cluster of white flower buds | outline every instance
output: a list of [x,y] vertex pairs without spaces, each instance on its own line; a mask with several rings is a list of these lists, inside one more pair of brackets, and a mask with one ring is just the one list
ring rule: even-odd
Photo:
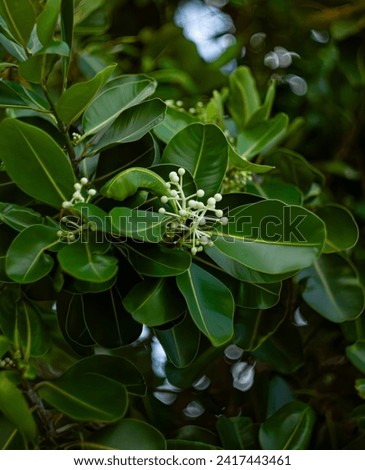
[[5,358],[0,360],[0,368],[5,369],[11,369],[15,367],[16,365],[14,361],[9,357],[5,357]]
[[83,194],[84,190],[84,186],[88,185],[90,183],[89,182],[88,178],[84,177],[82,178],[81,178],[79,183],[75,183],[74,186],[75,191],[72,196],[71,200],[63,202],[62,207],[65,209],[73,207],[76,203],[80,203],[89,202],[91,198],[95,196],[97,192],[96,191],[95,189],[91,189],[87,190],[87,195],[86,200],[84,195]]
[[[164,205],[172,201],[176,212],[167,211],[164,206],[159,209],[160,214],[168,215],[173,218],[172,222],[168,225],[168,237],[174,240],[177,234],[180,244],[189,248],[192,254],[195,255],[199,252],[203,251],[204,247],[213,245],[211,228],[213,223],[219,223],[225,226],[228,222],[228,218],[223,216],[223,211],[216,208],[216,203],[222,201],[222,196],[219,192],[212,197],[209,197],[205,203],[198,199],[205,197],[205,191],[201,188],[194,194],[187,197],[184,192],[183,185],[183,177],[187,171],[183,168],[179,168],[178,172],[170,172],[169,177],[170,181],[165,183],[169,196],[164,195],[160,199]],[[214,215],[208,214],[213,213]]]

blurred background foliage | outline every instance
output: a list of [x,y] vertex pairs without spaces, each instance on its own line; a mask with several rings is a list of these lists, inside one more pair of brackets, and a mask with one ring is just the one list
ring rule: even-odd
[[[360,229],[360,240],[353,253],[360,275],[365,282],[365,154],[365,1],[255,0],[188,0],[184,1],[146,0],[77,0],[74,54],[70,77],[75,82],[91,77],[106,66],[116,62],[122,74],[145,73],[158,79],[157,97],[176,101],[185,109],[195,113],[197,101],[208,102],[214,90],[222,90],[228,84],[229,74],[242,64],[251,67],[263,99],[270,79],[274,78],[278,84],[273,114],[283,112],[291,116],[292,132],[285,146],[299,152],[325,176],[328,201],[344,204],[354,213]],[[340,325],[331,323],[302,305],[301,310],[309,325],[301,331],[303,350],[298,350],[296,337],[276,363],[283,363],[281,373],[286,380],[272,374],[268,364],[259,364],[253,387],[244,394],[233,387],[230,370],[233,359],[219,350],[209,357],[210,365],[205,372],[210,378],[211,386],[207,388],[198,385],[178,395],[178,399],[169,406],[158,400],[158,395],[146,397],[143,412],[137,402],[132,412],[133,418],[148,414],[148,421],[171,438],[205,442],[212,445],[219,445],[218,435],[228,435],[222,431],[235,423],[223,417],[216,419],[224,411],[226,417],[246,416],[248,420],[241,433],[244,448],[255,448],[253,427],[271,413],[269,408],[290,401],[294,390],[297,397],[309,402],[317,414],[317,418],[310,448],[327,449],[332,448],[365,449],[364,405],[354,389],[354,381],[363,375],[350,365],[345,353],[346,345],[365,336],[365,320]],[[145,348],[130,350],[130,356],[154,385],[164,391],[164,374],[159,376],[159,363],[155,361],[152,372],[146,358],[152,350]],[[284,325],[279,328],[283,337],[292,335],[294,330]],[[56,87],[60,80],[56,69],[53,79]],[[200,413],[199,402],[204,404],[205,413]],[[270,345],[268,340],[267,347],[266,356],[270,356]],[[41,3],[34,0],[35,7]]]

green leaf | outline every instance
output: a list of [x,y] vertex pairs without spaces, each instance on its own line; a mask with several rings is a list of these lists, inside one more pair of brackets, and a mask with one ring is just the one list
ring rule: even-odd
[[335,204],[328,204],[317,211],[318,216],[325,222],[327,235],[324,249],[324,253],[333,253],[350,249],[354,247],[357,242],[359,235],[359,230],[353,216],[349,210],[342,206]]
[[263,174],[273,170],[275,168],[272,166],[253,163],[242,157],[235,151],[229,143],[229,160],[232,166],[236,167],[242,170],[242,171],[251,172],[258,174]]
[[100,189],[100,193],[104,196],[110,198],[120,201],[123,201],[127,198],[134,195],[139,189],[145,189],[160,197],[164,195],[170,195],[165,185],[165,181],[158,175],[154,172],[146,168],[133,167],[121,172],[108,182]]
[[66,246],[59,251],[58,256],[58,260],[62,269],[69,274],[77,279],[98,283],[105,282],[114,277],[118,269],[118,261],[114,256],[105,255],[105,244],[91,241],[80,240],[72,244]]
[[17,233],[9,227],[3,224],[0,227],[1,236],[0,239],[0,283],[5,282],[12,282],[8,276],[6,272],[6,262],[7,252],[12,242],[17,235]]
[[4,203],[0,203],[0,220],[8,225],[8,226],[13,228],[14,230],[21,231],[33,225],[40,225],[43,221],[43,217],[38,213],[27,207],[14,204]]
[[276,199],[290,205],[303,205],[303,196],[300,190],[296,186],[274,179],[266,179],[265,181],[259,182],[252,181],[247,184],[245,189],[247,193],[254,194],[264,197],[266,199]]
[[274,334],[269,334],[267,339],[257,348],[252,351],[252,355],[261,362],[263,362],[269,365],[276,371],[283,374],[292,374],[303,366],[303,354],[301,340],[297,329],[294,325],[282,323],[278,327],[274,326],[275,330]]
[[[62,40],[69,46],[69,50],[72,51],[73,47],[74,20],[74,0],[61,0],[61,32]],[[71,56],[66,57],[62,57],[63,88],[66,89],[66,87]]]
[[30,0],[0,0],[0,14],[5,21],[14,39],[26,49],[35,21],[35,14]]
[[365,399],[365,379],[357,379],[355,383],[356,389],[358,392],[360,397],[364,399]]
[[166,277],[179,275],[186,271],[191,266],[191,255],[185,251],[177,249],[166,248],[160,245],[136,244],[129,243],[127,247],[128,253],[128,258],[135,270],[141,274],[153,277]]
[[13,281],[26,284],[34,282],[44,277],[50,272],[54,264],[54,259],[44,251],[51,249],[59,243],[59,238],[57,234],[57,229],[48,227],[43,225],[35,225],[29,227],[18,234],[10,246],[7,254],[6,267],[7,274]]
[[83,128],[86,135],[91,135],[96,133],[111,123],[125,110],[138,104],[154,93],[157,83],[155,80],[145,75],[125,75],[116,78],[110,81],[105,85],[100,93],[92,102],[85,111],[83,118]]
[[54,31],[57,24],[58,18],[60,13],[61,5],[61,0],[48,0],[42,12],[39,16],[37,22],[37,34],[39,39],[43,46],[47,46],[53,38]]
[[260,107],[260,99],[255,80],[250,69],[245,66],[240,66],[229,77],[230,88],[229,107],[233,118],[238,128],[243,129],[249,120]]
[[[10,349],[10,344],[6,336],[0,335],[0,357],[2,357],[7,351],[8,353],[9,347]],[[1,325],[1,321],[0,319],[0,323]]]
[[364,374],[365,374],[365,340],[359,340],[354,344],[346,348],[346,354],[351,363]]
[[175,367],[180,368],[188,367],[197,355],[200,343],[200,332],[195,326],[190,315],[185,315],[184,319],[179,323],[171,328],[167,329],[154,329],[155,334],[162,346],[169,360]]
[[214,246],[227,256],[254,270],[270,274],[277,274],[295,271],[311,265],[321,252],[325,237],[325,228],[323,222],[314,214],[301,206],[288,206],[278,200],[267,200],[244,206],[238,207],[230,211],[228,225],[220,227],[215,227],[215,235]]
[[94,434],[93,440],[94,446],[90,447],[95,449],[112,450],[112,449],[119,450],[166,450],[166,442],[163,436],[156,428],[145,422],[132,419],[125,419],[115,425],[106,428]]
[[13,82],[8,80],[0,80],[0,108],[4,107],[31,109],[36,111],[39,110],[48,109],[48,105],[43,96],[39,90],[35,91],[27,88],[17,82]]
[[183,313],[185,306],[179,292],[174,285],[165,278],[157,279],[147,279],[135,285],[123,299],[124,306],[134,319],[139,322],[148,326],[158,326],[176,320]]
[[267,419],[268,418],[278,411],[283,406],[294,401],[295,399],[295,393],[286,381],[282,377],[278,376],[274,376],[269,385],[268,391]]
[[56,105],[56,110],[61,120],[65,122],[69,126],[80,117],[90,103],[105,84],[115,69],[116,65],[112,65],[107,67],[96,75],[91,80],[74,84],[62,94]]
[[26,450],[26,444],[20,433],[16,427],[16,426],[3,416],[0,416],[0,450]]
[[36,308],[28,301],[22,298],[18,299],[19,291],[12,291],[7,294],[1,303],[2,310],[0,321],[1,329],[8,339],[13,345],[15,349],[21,353],[22,357],[25,361],[29,361],[30,357],[38,357],[46,353],[50,344],[50,338],[40,315]]
[[315,420],[315,416],[313,411],[310,406],[302,402],[298,401],[286,404],[260,426],[259,435],[260,444],[264,450],[300,450],[307,449],[310,441]]
[[352,266],[348,261],[337,255],[323,255],[310,267],[302,271],[298,276],[298,281],[304,281],[304,289],[302,295],[307,304],[324,317],[332,322],[339,323],[357,318],[362,312],[364,305],[364,295],[357,274]]
[[[142,331],[142,327],[140,323],[136,322],[125,308],[120,290],[117,285],[107,291],[94,294],[84,294],[82,297],[82,308],[85,324],[91,337],[100,345],[107,348],[116,348],[130,344],[137,340]],[[100,322],[100,311],[104,311],[102,325]]]
[[226,343],[233,336],[233,325],[234,301],[230,290],[219,280],[203,269],[193,263],[187,271],[176,278],[178,287],[183,295],[188,306],[189,311],[196,325],[204,335],[208,337],[214,346],[219,346]]
[[79,376],[90,373],[104,376],[124,385],[129,393],[144,396],[146,389],[145,379],[141,373],[133,363],[123,358],[115,356],[98,354],[90,357],[81,359],[64,372],[63,377],[68,379],[77,381]]
[[289,121],[288,116],[282,113],[280,113],[268,121],[264,121],[253,127],[246,128],[238,135],[237,142],[237,151],[242,159],[246,159],[249,160],[260,153],[265,152],[276,144],[285,134]]
[[93,153],[97,153],[105,149],[119,144],[137,141],[145,135],[164,119],[166,107],[165,103],[157,98],[143,102],[127,109],[123,113],[118,116],[106,131],[93,149]]
[[273,307],[279,302],[282,285],[282,283],[260,284],[240,282],[237,288],[233,291],[236,304],[241,307],[260,309],[267,309]]
[[235,318],[235,344],[246,351],[253,351],[260,347],[270,336],[274,334],[285,319],[286,312],[279,306],[278,306],[269,310],[257,310],[241,308],[237,308]]
[[114,380],[102,375],[94,373],[82,373],[78,375],[77,380],[72,376],[64,376],[51,382],[43,382],[37,385],[37,391],[40,397],[57,410],[75,420],[90,421],[112,422],[122,418],[126,413],[128,405],[128,397],[126,389],[123,385]]
[[204,190],[207,197],[213,196],[219,189],[222,183],[227,168],[228,158],[228,146],[226,138],[220,129],[216,125],[208,124],[195,123],[186,127],[179,132],[170,140],[163,153],[161,163],[169,163],[177,165],[186,169],[192,174],[198,188]]
[[254,112],[247,123],[247,127],[251,127],[262,121],[269,119],[275,99],[276,92],[277,80],[272,79],[269,84],[265,97],[264,103]]
[[14,119],[5,119],[0,125],[0,146],[2,150],[2,159],[5,163],[6,171],[19,188],[32,197],[56,207],[61,207],[63,201],[68,200],[74,191],[73,186],[75,178],[70,162],[63,151],[49,135],[42,130]]
[[154,128],[153,133],[163,142],[167,144],[176,134],[184,128],[196,121],[196,119],[191,114],[181,110],[170,107],[167,107],[165,117],[163,121],[158,125]]
[[124,207],[116,207],[110,213],[111,221],[114,232],[121,236],[123,236],[137,242],[142,241],[150,243],[156,243],[160,242],[165,232],[166,223],[170,220],[170,217],[157,213],[149,211],[135,210]]
[[15,425],[18,430],[29,440],[32,441],[35,439],[37,432],[36,424],[26,401],[21,391],[17,388],[12,379],[12,373],[1,371],[0,374],[0,409],[6,418]]
[[253,422],[249,417],[238,417],[228,418],[223,415],[217,420],[216,427],[222,443],[222,447],[227,450],[241,450],[253,449],[255,445],[255,434]]

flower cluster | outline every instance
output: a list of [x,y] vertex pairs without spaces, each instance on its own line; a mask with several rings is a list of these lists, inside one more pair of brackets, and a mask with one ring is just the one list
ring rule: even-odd
[[16,367],[16,363],[9,357],[5,357],[5,358],[0,360],[0,368],[5,369],[11,369]]
[[62,207],[65,209],[73,207],[76,203],[78,203],[89,202],[92,197],[96,195],[96,190],[94,189],[89,189],[87,192],[87,198],[84,197],[83,192],[85,193],[84,188],[89,182],[89,181],[86,177],[82,177],[79,183],[75,183],[74,186],[75,191],[72,196],[71,200],[63,202]]
[[204,190],[200,189],[194,194],[186,197],[183,187],[183,177],[187,171],[183,168],[179,168],[178,172],[170,172],[169,177],[170,182],[166,182],[166,187],[169,193],[169,197],[165,195],[161,197],[161,203],[166,204],[172,202],[175,212],[167,211],[165,207],[159,208],[159,213],[171,216],[172,220],[167,227],[166,236],[168,240],[190,249],[191,253],[195,255],[199,252],[203,251],[204,247],[213,245],[212,236],[213,233],[212,228],[213,224],[218,223],[225,226],[228,222],[227,217],[223,217],[223,211],[216,208],[216,204],[222,200],[222,196],[219,192],[212,197],[209,197],[205,203],[200,200],[205,196]]

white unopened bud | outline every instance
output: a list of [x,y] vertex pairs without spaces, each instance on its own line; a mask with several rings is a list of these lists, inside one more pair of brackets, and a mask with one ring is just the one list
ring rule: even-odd
[[82,179],[81,177],[80,183],[83,185],[89,184],[87,183],[89,182],[88,178],[84,177]]
[[194,257],[196,254],[197,254],[198,250],[195,246],[191,248],[191,252]]
[[202,197],[205,195],[205,191],[201,189],[200,188],[197,192],[197,197],[201,198]]
[[223,198],[221,194],[220,193],[216,193],[214,196],[214,199],[218,202],[222,201],[222,197]]
[[79,183],[75,183],[74,185],[74,189],[78,191],[80,191],[82,189],[82,185]]
[[221,225],[227,225],[228,223],[228,218],[226,217],[222,217],[220,220]]
[[221,210],[216,210],[216,216],[220,218],[221,217],[223,216],[223,211]]
[[60,237],[64,236],[63,235],[63,231],[61,230],[60,230],[57,232],[57,236]]
[[88,193],[90,196],[95,196],[97,192],[95,189],[90,189],[89,188]]
[[166,213],[166,209],[162,207],[160,208],[159,208],[158,212],[161,214],[165,214]]
[[207,205],[210,207],[215,207],[216,203],[216,202],[215,198],[211,197],[210,197],[207,202]]
[[186,217],[188,214],[187,210],[182,209],[180,210],[179,211],[179,215],[183,217]]
[[179,182],[179,177],[177,173],[173,171],[169,173],[169,177],[171,181],[176,183]]
[[181,177],[182,176],[185,175],[186,171],[184,168],[179,168],[178,173]]
[[175,190],[171,190],[170,193],[172,197],[177,197],[178,196],[178,192]]
[[65,201],[62,203],[62,207],[65,209],[72,207],[74,205],[69,201]]
[[162,196],[160,200],[161,200],[161,202],[165,204],[166,203],[168,202],[168,197],[166,196]]

